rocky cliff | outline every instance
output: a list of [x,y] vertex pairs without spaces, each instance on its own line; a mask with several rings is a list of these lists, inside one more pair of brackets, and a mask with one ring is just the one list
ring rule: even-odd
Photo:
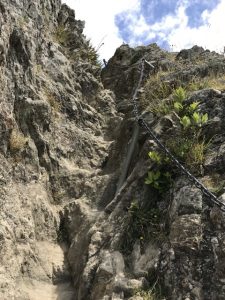
[[95,51],[82,33],[84,23],[75,19],[74,11],[58,0],[33,1],[1,0],[0,5],[0,87],[0,132],[1,136],[0,155],[0,299],[31,300],[47,299],[70,300],[112,300],[127,299],[134,300],[163,299],[180,300],[197,299],[225,299],[225,253],[224,214],[207,199],[158,148],[156,143],[135,121],[131,99],[140,76],[140,64],[143,58],[153,65],[146,64],[142,86],[138,91],[139,108],[144,118],[160,139],[181,162],[188,169],[211,191],[224,201],[225,135],[225,61],[223,56],[196,46],[178,53],[168,53],[154,44],[133,49],[126,45],[120,47],[103,70]]

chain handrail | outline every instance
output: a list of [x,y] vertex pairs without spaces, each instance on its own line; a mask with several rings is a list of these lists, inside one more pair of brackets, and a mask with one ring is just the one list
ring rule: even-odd
[[225,204],[221,201],[211,192],[188,170],[184,167],[170,151],[159,139],[153,131],[146,122],[141,115],[139,115],[138,109],[137,98],[138,90],[139,92],[143,80],[145,63],[146,64],[147,64],[153,68],[155,67],[150,63],[144,59],[142,59],[141,64],[140,63],[141,68],[139,80],[136,88],[133,95],[132,99],[133,107],[133,111],[135,118],[139,125],[141,127],[145,129],[158,146],[170,159],[178,168],[185,175],[186,175],[190,182],[192,182],[212,203],[218,206],[221,210],[221,211],[225,212]]

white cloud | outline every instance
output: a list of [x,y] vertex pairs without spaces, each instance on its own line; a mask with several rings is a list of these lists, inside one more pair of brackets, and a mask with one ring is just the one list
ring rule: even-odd
[[152,24],[147,24],[142,15],[135,18],[130,18],[131,22],[129,24],[129,30],[134,33],[130,41],[131,45],[134,46],[141,42],[138,32],[142,34],[142,43],[155,37],[160,37],[160,41],[166,41],[170,46],[172,51],[179,51],[185,48],[189,48],[196,44],[212,51],[223,52],[225,44],[225,33],[224,35],[225,21],[224,15],[225,9],[225,0],[221,0],[219,4],[210,12],[206,10],[202,13],[201,17],[203,22],[203,25],[197,28],[192,28],[188,26],[188,17],[185,13],[186,4],[183,0],[174,15],[167,15],[159,22]]
[[192,28],[188,27],[187,22],[187,15],[186,17],[182,11],[179,15],[178,13],[178,18],[181,22],[178,28],[171,31],[168,37],[169,43],[174,45],[174,51],[179,50],[182,48],[187,48],[192,46],[196,44],[200,46],[204,47],[210,50],[214,50],[218,52],[222,52],[225,45],[225,34],[224,36],[225,20],[224,16],[225,8],[225,0],[222,0],[218,5],[212,12],[204,11],[202,15],[204,21],[204,25],[203,25],[198,28]]
[[[146,22],[142,14],[137,20],[136,23],[135,21],[136,26],[134,26],[133,30],[133,34],[136,36],[143,34],[144,32],[149,31],[149,26]],[[132,19],[132,16],[131,17]]]
[[63,1],[75,10],[76,18],[81,19],[86,21],[85,31],[84,32],[87,37],[91,39],[93,45],[97,48],[104,42],[104,44],[99,50],[101,57],[107,59],[113,55],[117,47],[121,45],[123,41],[120,37],[119,30],[116,26],[114,20],[115,16],[122,12],[126,12],[125,17],[128,25],[127,29],[131,34],[129,43],[133,46],[144,43],[152,38],[160,37],[160,41],[166,41],[170,46],[173,51],[178,51],[185,48],[189,48],[196,44],[205,48],[219,52],[223,51],[225,44],[225,36],[224,32],[225,24],[225,19],[224,15],[225,9],[225,0],[221,0],[219,4],[211,11],[204,10],[201,17],[204,24],[197,28],[192,28],[188,26],[188,17],[185,13],[185,7],[189,1],[181,0],[179,6],[173,15],[165,15],[161,21],[150,25],[146,21],[140,10],[140,0],[66,0]]
[[94,47],[97,48],[101,45],[102,41],[104,43],[98,51],[101,57],[107,59],[111,57],[114,53],[116,48],[122,44],[123,40],[119,36],[119,32],[114,22],[114,18],[117,14],[127,10],[131,11],[135,11],[139,10],[140,0],[74,0],[64,0],[63,2],[75,10],[75,14],[77,19],[85,20],[86,23],[84,33],[88,38],[90,38]]

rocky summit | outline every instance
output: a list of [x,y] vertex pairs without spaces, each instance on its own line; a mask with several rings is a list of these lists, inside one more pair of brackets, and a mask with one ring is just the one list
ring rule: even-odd
[[225,214],[221,209],[225,200],[225,56],[196,46],[176,53],[167,52],[154,44],[132,48],[125,44],[118,48],[104,69],[95,50],[83,34],[84,22],[76,20],[74,11],[59,0],[0,0],[0,133],[1,137],[0,152],[0,300],[7,300],[178,300],[225,300]]

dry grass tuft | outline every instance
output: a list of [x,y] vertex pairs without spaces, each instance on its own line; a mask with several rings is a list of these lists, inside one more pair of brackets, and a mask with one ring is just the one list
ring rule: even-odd
[[47,101],[50,105],[54,114],[55,115],[56,115],[60,112],[61,108],[61,104],[57,99],[50,91],[46,90],[45,92],[44,90],[45,97]]
[[220,175],[222,174],[214,173],[212,174],[209,175],[211,176],[206,176],[202,178],[202,181],[205,186],[212,192],[218,196],[224,193],[225,183],[225,179]]
[[207,88],[211,88],[223,91],[225,90],[225,75],[217,77],[214,76],[210,76],[202,79],[196,79],[194,78],[187,86],[187,91],[195,91]]
[[64,25],[59,25],[61,26],[58,26],[53,35],[53,40],[58,43],[62,45],[64,45],[70,40],[71,36],[71,32],[67,29],[66,29]]
[[9,143],[9,148],[12,153],[15,153],[20,151],[24,149],[28,141],[28,138],[24,136],[21,132],[18,131],[18,129],[13,129],[10,136]]
[[172,93],[173,92],[173,88],[170,83],[163,79],[164,76],[170,74],[167,72],[159,72],[155,75],[151,75],[147,81],[144,88],[144,91],[140,100],[142,107],[154,113],[161,112],[163,113],[165,108],[163,104],[163,99],[165,99],[169,97]]

